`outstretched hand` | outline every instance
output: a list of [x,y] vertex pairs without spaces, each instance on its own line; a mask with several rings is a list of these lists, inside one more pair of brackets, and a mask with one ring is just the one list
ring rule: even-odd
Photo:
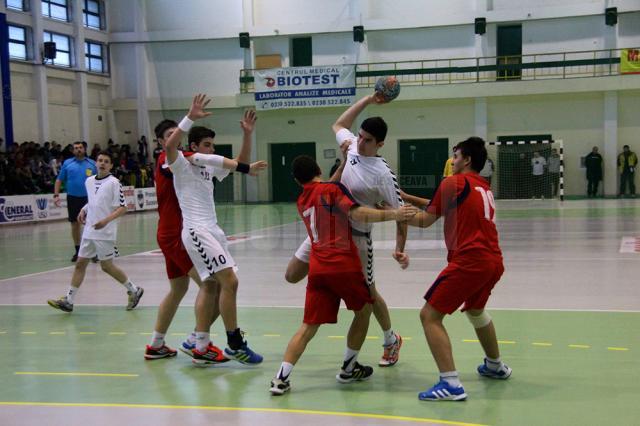
[[268,164],[266,161],[256,161],[258,162],[251,163],[250,166],[250,170],[248,174],[252,176],[257,176],[259,172],[263,171],[267,168]]
[[374,92],[371,96],[372,103],[379,104],[385,104],[391,102],[387,100],[386,100],[382,92]]
[[194,98],[191,106],[188,113],[188,118],[193,121],[209,116],[213,113],[205,111],[205,109],[212,99],[207,99],[205,94],[197,94]]
[[254,130],[257,117],[255,110],[247,110],[244,114],[243,118],[240,123],[242,130],[246,133],[252,133]]
[[396,222],[404,222],[409,220],[413,218],[416,214],[421,211],[417,208],[409,204],[405,204],[396,210]]

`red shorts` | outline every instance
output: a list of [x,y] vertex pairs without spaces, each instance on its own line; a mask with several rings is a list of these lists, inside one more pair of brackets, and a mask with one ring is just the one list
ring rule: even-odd
[[493,288],[502,276],[504,269],[502,258],[489,257],[478,259],[455,259],[443,270],[427,292],[424,298],[431,306],[442,313],[451,314],[464,304],[462,311],[469,310],[484,309]]
[[158,244],[165,258],[166,271],[168,279],[180,278],[178,277],[186,276],[193,266],[193,264],[182,242],[180,234],[174,237],[162,237],[158,236]]
[[373,303],[365,278],[362,271],[341,273],[309,275],[306,296],[303,323],[308,324],[336,323],[341,300],[344,300],[348,310],[359,311],[368,303]]

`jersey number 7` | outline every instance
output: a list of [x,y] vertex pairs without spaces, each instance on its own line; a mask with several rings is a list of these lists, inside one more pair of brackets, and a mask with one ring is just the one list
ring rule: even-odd
[[316,215],[315,211],[315,207],[311,207],[303,211],[303,217],[310,217],[310,228],[312,232],[312,242],[318,242],[318,235],[317,230],[315,224]]

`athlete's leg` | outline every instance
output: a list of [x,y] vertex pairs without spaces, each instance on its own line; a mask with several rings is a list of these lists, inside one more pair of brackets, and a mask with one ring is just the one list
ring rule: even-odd
[[189,281],[189,276],[183,276],[175,278],[169,280],[170,285],[170,289],[169,291],[160,304],[159,307],[154,330],[158,333],[166,334],[178,308],[188,289]]
[[[500,357],[500,355],[495,328],[493,322],[489,316],[488,320],[488,324],[484,325],[480,323],[473,324],[477,336],[485,353],[488,358],[496,359]],[[471,321],[482,318],[485,314],[484,309],[478,310],[470,310],[466,311],[467,315]],[[480,327],[476,327],[476,325],[483,325]]]
[[445,315],[437,310],[426,302],[420,313],[420,317],[425,335],[427,341],[433,357],[440,372],[448,372],[455,371],[455,367],[450,339],[442,321]]

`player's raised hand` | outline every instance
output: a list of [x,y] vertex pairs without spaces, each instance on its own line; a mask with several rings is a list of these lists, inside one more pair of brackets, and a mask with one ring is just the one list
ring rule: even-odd
[[250,170],[248,174],[252,176],[257,176],[259,172],[263,171],[267,168],[268,164],[266,161],[256,161],[258,162],[251,163],[250,166]]
[[380,92],[373,92],[375,93],[371,95],[371,102],[377,104],[384,104],[389,103],[389,101],[385,99],[384,94]]
[[254,130],[257,117],[255,110],[247,110],[244,114],[243,118],[240,123],[242,130],[246,133],[252,133]]
[[405,204],[405,205],[396,210],[396,221],[401,222],[407,221],[413,218],[420,210],[414,206],[409,204]]
[[191,106],[188,113],[188,118],[193,121],[206,117],[211,115],[213,113],[205,111],[205,109],[212,99],[207,99],[206,94],[197,94],[194,98]]
[[395,251],[392,255],[392,256],[399,264],[402,270],[403,269],[407,269],[407,266],[408,268],[410,262],[409,257],[406,253]]

